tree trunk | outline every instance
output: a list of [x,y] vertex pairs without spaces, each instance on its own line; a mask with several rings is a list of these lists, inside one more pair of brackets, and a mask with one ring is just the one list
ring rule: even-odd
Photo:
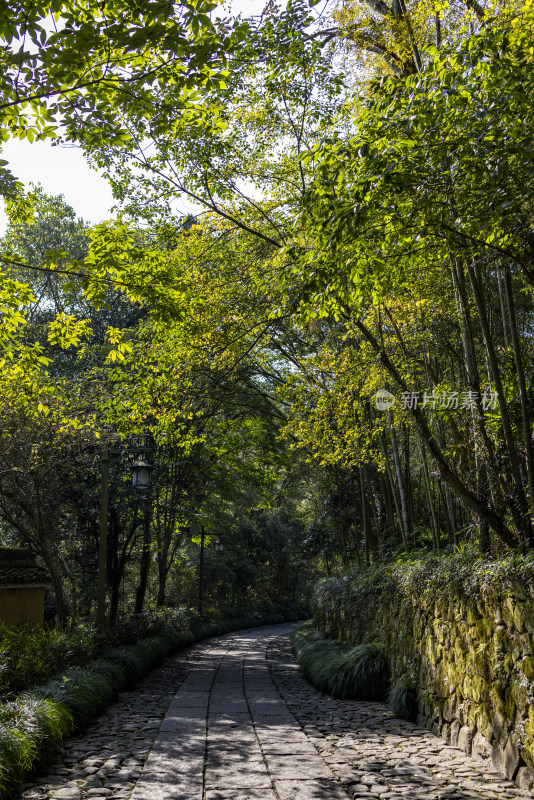
[[440,549],[440,540],[438,523],[436,517],[435,508],[426,456],[424,444],[421,443],[420,447],[423,475],[427,498],[431,528],[433,545],[433,549],[437,551]]
[[509,344],[505,309],[505,305],[503,293],[503,280],[501,275],[501,271],[500,267],[496,267],[496,272],[498,285],[499,301],[502,325],[503,338],[504,342],[505,348],[508,349],[510,345]]
[[365,493],[364,473],[362,465],[359,468],[361,501],[362,517],[362,522],[364,541],[364,555],[366,564],[370,564],[370,546],[369,523],[367,512],[366,498]]
[[158,607],[164,607],[166,599],[166,583],[168,572],[166,565],[166,554],[163,554],[163,558],[160,558],[158,553],[158,590],[156,603]]
[[409,550],[410,535],[408,519],[408,514],[406,497],[397,441],[396,433],[390,419],[390,433],[393,457],[399,492],[399,496],[401,509],[401,520],[403,544],[406,550]]
[[473,413],[475,427],[479,434],[489,462],[488,478],[494,507],[498,509],[502,507],[504,494],[502,485],[501,468],[497,461],[493,442],[487,431],[486,422],[481,400],[479,372],[476,356],[469,302],[467,296],[464,271],[461,261],[455,261],[452,268],[452,278],[457,302],[459,309],[459,319],[467,374],[470,391],[474,392],[477,399],[476,408]]
[[54,592],[58,622],[63,629],[67,626],[68,615],[62,578],[57,565],[47,547],[40,547],[40,554],[46,566],[50,576]]
[[527,390],[519,335],[517,327],[517,322],[510,275],[509,271],[506,271],[504,277],[505,292],[509,317],[514,357],[518,379],[522,417],[523,433],[525,445],[527,474],[531,514],[534,509],[534,461],[532,444],[531,411]]
[[[451,467],[438,445],[422,412],[418,407],[414,407],[410,412],[422,435],[424,440],[437,464],[442,478],[450,487],[455,494],[464,502],[466,506],[486,520],[490,526],[505,544],[515,548],[517,539],[496,511],[490,508],[477,497],[463,482]],[[355,324],[369,343],[392,378],[403,392],[409,392],[408,386],[372,333],[360,319]]]
[[115,507],[110,507],[109,512],[108,549],[108,559],[107,563],[108,571],[108,581],[110,589],[110,598],[109,619],[111,625],[115,620],[118,612],[120,593],[120,586],[122,575],[119,566],[119,555],[118,551],[119,527],[118,517]]
[[[392,474],[388,456],[387,445],[382,434],[378,434],[385,467],[385,472],[384,481],[387,487],[384,493],[384,499],[386,503],[386,512],[391,521],[389,528],[396,533],[400,533],[400,542],[406,547],[404,538],[404,534],[401,505],[400,504],[398,494]],[[395,509],[395,513],[393,512],[392,503]]]
[[[482,290],[480,271],[477,264],[473,263],[468,272],[474,296],[487,353],[490,370],[495,386],[499,407],[504,438],[508,452],[510,464],[510,471],[512,475],[515,487],[515,494],[521,515],[520,528],[530,544],[534,544],[534,535],[530,518],[528,505],[524,491],[519,466],[519,459],[510,420],[493,341],[489,327]],[[515,503],[508,504],[513,508]]]
[[410,542],[411,546],[414,546],[413,526],[413,503],[411,483],[411,474],[410,439],[408,426],[404,424],[403,426],[404,440],[404,459],[405,463],[404,472],[404,483],[406,495],[406,499],[408,519],[408,529],[410,532],[411,538]]

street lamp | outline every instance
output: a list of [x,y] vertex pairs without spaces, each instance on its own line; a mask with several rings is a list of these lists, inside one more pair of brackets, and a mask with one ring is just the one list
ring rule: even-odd
[[222,553],[224,549],[224,545],[222,541],[218,538],[217,538],[214,545],[215,551],[215,552],[220,553]]
[[152,471],[154,468],[151,464],[144,460],[133,462],[132,467],[133,474],[132,478],[133,488],[139,491],[147,491],[151,488],[152,480]]
[[152,470],[155,468],[148,462],[142,458],[132,463],[132,481],[134,489],[138,492],[143,502],[144,510],[143,535],[143,543],[140,567],[140,579],[136,594],[134,613],[141,613],[148,584],[148,577],[150,565],[150,551],[151,539],[150,535],[151,513],[151,502],[150,491],[152,484]]
[[203,610],[203,582],[204,560],[205,529],[204,523],[201,526],[201,547],[200,551],[199,572],[198,600],[198,610],[201,614]]

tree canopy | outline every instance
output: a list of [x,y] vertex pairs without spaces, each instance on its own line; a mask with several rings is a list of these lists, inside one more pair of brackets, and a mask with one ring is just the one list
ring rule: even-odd
[[[207,536],[207,594],[215,604],[268,603],[304,596],[308,574],[425,548],[439,551],[473,539],[485,554],[527,549],[533,546],[534,466],[532,435],[533,138],[532,113],[533,10],[530,4],[393,2],[335,4],[319,12],[301,0],[247,19],[218,16],[215,4],[133,2],[57,3],[5,9],[3,28],[3,138],[56,136],[76,142],[110,179],[119,205],[119,218],[90,227],[64,201],[35,186],[25,193],[3,167],[10,223],[1,245],[3,280],[0,292],[1,538],[32,544],[50,567],[62,616],[95,602],[101,448],[111,451],[107,581],[112,617],[123,603],[124,588],[137,611],[147,602],[193,603],[201,549]],[[156,467],[150,503],[131,491],[128,455],[142,439]],[[215,563],[210,549],[216,536],[225,538],[224,556]],[[184,197],[195,204],[192,216],[179,213]]]

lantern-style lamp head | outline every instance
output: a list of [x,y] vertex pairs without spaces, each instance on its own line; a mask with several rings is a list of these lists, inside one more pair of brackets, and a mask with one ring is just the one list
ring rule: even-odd
[[222,553],[224,549],[224,545],[221,540],[218,537],[217,539],[214,546],[217,553]]
[[133,474],[133,487],[138,490],[142,491],[150,489],[152,482],[152,471],[154,467],[146,461],[142,460],[134,462],[132,466]]

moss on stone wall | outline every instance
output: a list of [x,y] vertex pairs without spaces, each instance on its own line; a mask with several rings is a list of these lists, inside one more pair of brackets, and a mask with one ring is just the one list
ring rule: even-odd
[[339,578],[330,578],[317,585],[314,600],[315,625],[342,641],[358,642],[372,638],[384,644],[392,676],[411,675],[415,680],[418,692],[419,721],[452,743],[475,755],[490,758],[497,769],[527,789],[534,783],[534,558],[512,558],[505,561],[477,560],[458,555],[446,557],[423,557],[406,562],[380,566]]

